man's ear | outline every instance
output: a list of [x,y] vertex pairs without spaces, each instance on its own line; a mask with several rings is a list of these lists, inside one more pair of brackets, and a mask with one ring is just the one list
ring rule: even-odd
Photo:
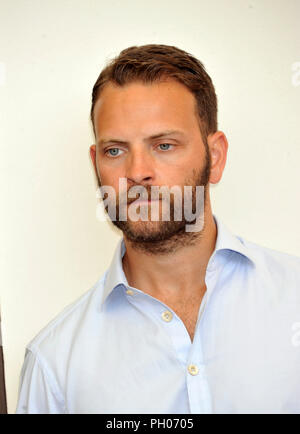
[[90,153],[90,155],[95,171],[96,169],[96,145],[91,145],[89,149]]
[[228,143],[227,139],[225,135],[222,131],[217,131],[216,133],[209,135],[207,140],[210,154],[211,158],[211,169],[209,183],[215,184],[219,182],[222,176],[224,168],[226,163],[228,147]]
[[95,145],[91,145],[89,149],[90,155],[94,169],[95,175],[99,186],[100,184],[100,173],[99,175],[97,167],[96,152],[96,145],[94,144]]

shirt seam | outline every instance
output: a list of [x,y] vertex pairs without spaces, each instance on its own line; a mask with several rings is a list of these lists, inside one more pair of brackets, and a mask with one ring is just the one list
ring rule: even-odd
[[44,358],[40,355],[37,349],[35,347],[35,351],[31,351],[33,350],[28,348],[27,350],[34,356],[39,367],[44,374],[49,387],[51,391],[63,407],[64,412],[66,411],[65,400],[61,391],[60,391],[55,378],[50,371],[50,369],[48,368]]

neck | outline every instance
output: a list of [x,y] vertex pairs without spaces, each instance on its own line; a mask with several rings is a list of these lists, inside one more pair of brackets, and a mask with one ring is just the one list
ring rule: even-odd
[[216,241],[217,231],[216,225],[211,210],[210,206],[205,209],[205,218],[204,227],[202,231],[198,233],[192,233],[192,242],[188,243],[181,243],[180,240],[175,240],[176,248],[170,249],[169,239],[165,244],[165,250],[160,250],[156,253],[151,252],[150,254],[144,249],[140,249],[124,237],[126,252],[123,258],[123,266],[126,277],[130,286],[137,288],[152,296],[162,300],[179,300],[183,297],[192,297],[196,294],[205,290],[205,277],[208,261],[214,250]]

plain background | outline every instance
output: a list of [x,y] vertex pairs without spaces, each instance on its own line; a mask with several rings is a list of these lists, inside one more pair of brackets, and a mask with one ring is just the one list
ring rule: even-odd
[[105,63],[127,46],[157,43],[175,45],[190,52],[201,60],[214,81],[219,101],[219,128],[226,133],[230,146],[224,176],[219,185],[211,189],[213,210],[233,232],[259,244],[299,256],[300,232],[299,228],[300,214],[299,191],[300,133],[299,129],[300,107],[300,0],[153,0],[149,1],[127,0],[5,0],[0,0],[0,189],[1,196],[0,281],[3,341],[9,413],[13,413],[16,407],[19,377],[26,345],[53,317],[92,286],[109,265],[119,236],[106,222],[99,222],[96,217],[96,186],[88,151],[93,139],[89,116],[92,87]]

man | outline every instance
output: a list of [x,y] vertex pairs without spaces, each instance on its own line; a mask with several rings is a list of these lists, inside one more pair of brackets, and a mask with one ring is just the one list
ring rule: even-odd
[[[118,200],[124,192],[120,190],[119,179],[125,179],[126,202],[116,201],[116,217],[111,220],[124,233],[110,267],[93,288],[56,318],[28,345],[21,378],[18,413],[300,413],[300,348],[297,344],[295,324],[300,321],[300,259],[259,246],[232,234],[212,212],[208,185],[220,182],[225,165],[228,145],[225,134],[217,129],[217,100],[213,84],[201,63],[191,55],[175,47],[160,45],[127,48],[102,71],[93,89],[91,116],[96,144],[91,146],[90,153],[99,186],[112,188]],[[156,206],[159,219],[121,219],[120,215],[134,203],[129,193],[133,187],[142,187],[148,194],[153,187],[169,187],[177,186],[183,192],[186,187],[191,186],[194,218],[164,219],[163,204],[168,201],[163,197],[137,196],[139,213],[146,210],[146,217]],[[188,200],[183,200],[179,206],[171,194],[169,202],[170,210],[184,210]],[[197,206],[197,187],[204,189],[202,216]],[[192,225],[203,221],[196,230],[186,230],[188,222]],[[108,210],[114,201],[111,197],[106,203]]]

